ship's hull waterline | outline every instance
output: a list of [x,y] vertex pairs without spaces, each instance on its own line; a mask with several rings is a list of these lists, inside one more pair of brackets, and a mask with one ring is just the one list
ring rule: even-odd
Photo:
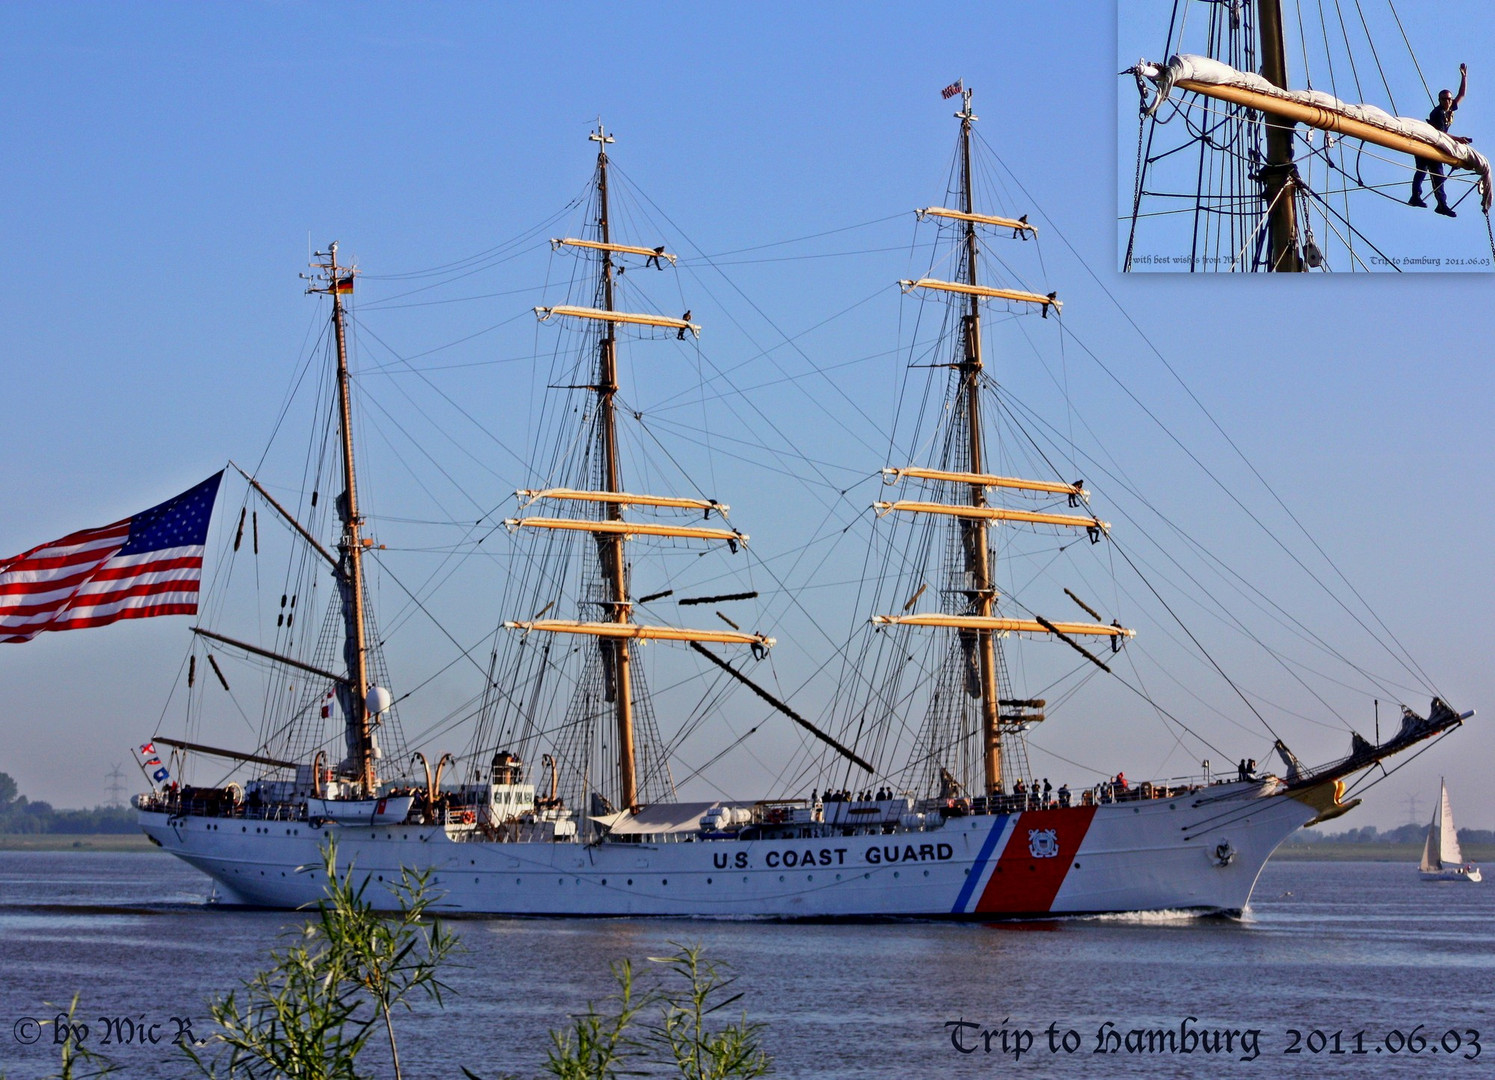
[[443,912],[537,916],[844,918],[921,917],[993,919],[1168,910],[1240,913],[1263,866],[1282,840],[1325,810],[1313,791],[1288,793],[1255,783],[1216,786],[1178,797],[951,819],[939,828],[877,835],[642,843],[493,842],[460,827],[405,824],[375,827],[141,812],[141,826],[152,839],[213,878],[221,902],[276,908],[314,906],[323,895],[320,846],[335,838],[339,867],[370,883],[365,896],[381,907],[394,905],[386,885],[400,879],[401,868],[429,871]]

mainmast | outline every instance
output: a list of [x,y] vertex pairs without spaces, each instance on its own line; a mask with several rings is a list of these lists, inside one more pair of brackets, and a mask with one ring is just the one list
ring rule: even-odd
[[[1282,272],[1301,272],[1303,267],[1299,251],[1295,198],[1296,185],[1293,179],[1293,122],[1274,118],[1266,121],[1267,163],[1262,172],[1264,196],[1269,209],[1270,247],[1269,270]],[[1280,0],[1258,0],[1258,21],[1262,59],[1262,77],[1283,90],[1287,89],[1286,53]]]
[[[619,765],[620,799],[623,808],[631,810],[638,806],[630,649],[626,638],[604,639],[600,644],[611,664]],[[618,389],[616,359],[616,323],[607,320],[599,351],[598,378],[595,390],[598,396],[604,491],[612,494],[622,492],[618,462],[615,399]],[[599,209],[598,228],[602,249],[602,311],[614,312],[614,268],[610,228],[606,146],[614,141],[599,122],[598,129],[588,137],[599,144],[597,164]],[[630,612],[626,564],[621,533],[603,533],[596,537],[608,594],[608,618],[617,623],[628,623]],[[622,506],[615,501],[603,503],[607,521],[622,521]]]
[[339,688],[347,724],[349,753],[358,771],[358,784],[364,795],[373,792],[378,786],[372,729],[367,709],[369,687],[362,559],[364,545],[360,533],[362,521],[358,508],[351,426],[350,382],[342,295],[352,293],[355,269],[337,265],[337,245],[334,241],[326,252],[315,253],[326,261],[312,264],[319,273],[308,291],[328,294],[332,298],[341,450],[345,492],[335,501],[342,529],[338,545],[338,586],[341,592],[345,632],[344,656],[349,672],[347,685]]
[[[968,312],[964,318],[964,358],[960,368],[967,409],[970,472],[983,474],[980,384],[982,368],[978,266],[978,244],[975,221],[967,219],[964,223],[967,268],[966,282],[971,288]],[[999,794],[1003,791],[996,651],[996,644],[991,629],[976,630],[975,647],[980,681],[982,728],[982,756],[986,795]],[[962,522],[966,568],[971,581],[976,612],[982,618],[992,617],[994,600],[987,519],[975,516]],[[972,124],[977,119],[971,105],[972,90],[963,90],[963,109],[956,115],[961,121],[962,159],[962,209],[966,215],[974,214],[971,149],[970,145]],[[973,482],[969,487],[969,506],[984,507],[987,503],[985,485]]]
[[758,651],[773,646],[773,638],[738,630],[692,629],[634,623],[624,543],[634,537],[652,537],[725,543],[734,552],[749,539],[735,529],[640,520],[624,516],[626,507],[695,511],[724,518],[729,507],[712,499],[625,492],[620,471],[615,399],[618,392],[617,327],[621,325],[673,330],[678,340],[700,331],[687,312],[679,318],[614,309],[618,255],[639,256],[661,269],[677,260],[661,246],[649,248],[613,242],[609,213],[608,160],[606,146],[615,141],[601,125],[588,137],[599,145],[597,161],[598,212],[596,240],[569,238],[551,240],[554,247],[573,247],[601,253],[600,307],[558,306],[535,308],[541,321],[557,316],[604,323],[598,350],[595,384],[588,387],[596,394],[601,475],[598,491],[558,487],[518,491],[524,508],[539,502],[601,504],[600,517],[525,517],[506,520],[510,528],[583,531],[593,534],[605,590],[605,613],[595,622],[535,618],[504,623],[507,628],[598,637],[616,729],[620,808],[634,811],[640,806],[630,642],[640,640],[747,645]]

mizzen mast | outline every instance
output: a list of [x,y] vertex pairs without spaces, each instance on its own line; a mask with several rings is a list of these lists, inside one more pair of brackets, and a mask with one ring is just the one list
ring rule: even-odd
[[343,296],[352,294],[355,269],[337,264],[337,245],[334,241],[326,252],[315,253],[324,261],[311,264],[316,273],[307,292],[325,293],[332,298],[341,453],[345,488],[336,502],[342,532],[338,543],[338,587],[341,592],[345,632],[344,656],[349,672],[347,683],[338,687],[347,723],[349,755],[358,771],[358,785],[364,794],[371,794],[378,785],[372,724],[367,710],[369,683],[362,558],[364,543],[360,533],[363,520],[359,514],[351,426],[351,400]]

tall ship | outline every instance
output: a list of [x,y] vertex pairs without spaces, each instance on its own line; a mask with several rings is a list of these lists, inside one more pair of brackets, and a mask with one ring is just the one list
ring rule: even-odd
[[[371,882],[366,897],[392,904],[379,884],[425,870],[443,911],[523,915],[989,919],[1162,910],[1239,914],[1271,852],[1296,829],[1341,815],[1358,803],[1345,784],[1400,751],[1453,730],[1466,718],[1435,698],[1425,716],[1406,708],[1398,732],[1373,742],[1355,735],[1348,756],[1309,768],[1279,741],[1280,768],[1245,761],[1222,776],[1146,781],[1118,770],[1076,791],[1039,782],[1030,762],[1028,736],[1054,706],[1019,687],[1009,649],[1019,640],[1061,651],[1088,672],[1111,673],[1134,631],[1067,588],[1086,619],[1064,619],[1042,601],[998,590],[1012,534],[1103,551],[1112,529],[1091,507],[1089,488],[1054,467],[1034,478],[995,471],[998,421],[1005,415],[983,346],[991,308],[1016,317],[1059,319],[1059,295],[988,277],[990,242],[1031,238],[1036,226],[975,202],[972,93],[960,85],[959,137],[948,203],[917,211],[939,237],[930,273],[900,283],[908,296],[929,298],[943,333],[910,367],[931,372],[925,424],[895,460],[867,463],[886,490],[870,507],[869,578],[832,704],[812,718],[757,671],[776,644],[771,623],[743,613],[757,596],[743,524],[682,454],[649,463],[653,435],[627,403],[641,364],[694,342],[700,323],[633,300],[676,260],[654,237],[624,236],[614,227],[612,137],[598,124],[596,168],[584,235],[553,239],[556,252],[582,261],[566,302],[535,308],[543,330],[560,326],[577,348],[555,352],[533,470],[504,525],[523,551],[501,588],[506,609],[467,746],[458,754],[412,752],[391,691],[362,563],[371,551],[357,485],[345,319],[354,276],[332,246],[318,261],[311,289],[330,301],[328,434],[312,458],[330,466],[335,497],[306,501],[323,519],[306,525],[251,477],[252,491],[306,544],[277,610],[272,645],[198,626],[198,641],[264,665],[274,681],[259,744],[247,751],[158,734],[150,749],[242,770],[244,781],[158,789],[135,799],[146,835],[212,878],[220,902],[278,908],[313,906],[322,895],[319,848],[335,841],[338,865]],[[774,789],[755,799],[679,800],[675,750],[684,731],[712,722],[728,690],[764,706],[802,739]],[[663,657],[685,658],[716,680],[700,709],[681,716],[656,709]],[[295,637],[296,611],[332,582],[320,630]]]

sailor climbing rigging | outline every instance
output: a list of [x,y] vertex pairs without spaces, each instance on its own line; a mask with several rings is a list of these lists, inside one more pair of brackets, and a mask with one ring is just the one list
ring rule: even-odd
[[[1417,157],[1409,205],[1422,208],[1427,205],[1422,196],[1424,177],[1431,173],[1433,192],[1436,204],[1435,212],[1443,216],[1456,217],[1456,212],[1448,205],[1444,193],[1445,176],[1443,163],[1437,160]],[[1467,85],[1467,65],[1461,63],[1459,89],[1456,96],[1446,89],[1441,90],[1438,96],[1438,103],[1429,114],[1428,123],[1441,132],[1448,133],[1454,113],[1465,96]],[[1468,144],[1471,140],[1467,137],[1452,136],[1457,142]]]

